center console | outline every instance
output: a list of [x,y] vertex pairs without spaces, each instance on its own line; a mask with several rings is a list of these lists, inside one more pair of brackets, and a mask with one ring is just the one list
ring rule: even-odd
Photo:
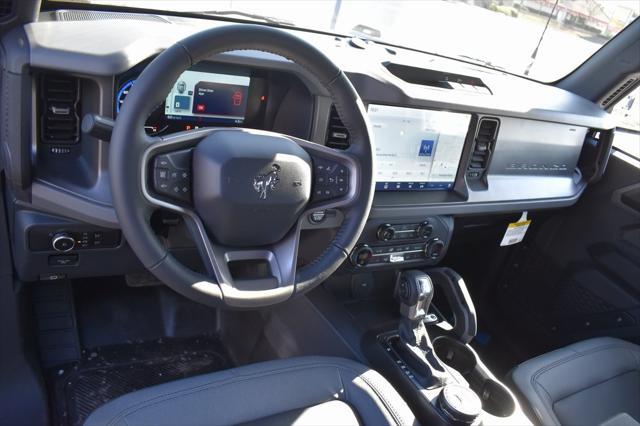
[[[469,344],[475,335],[477,326],[475,310],[463,279],[454,271],[448,268],[434,268],[423,271],[414,269],[402,272],[398,277],[394,294],[400,305],[401,318],[397,327],[371,331],[365,336],[363,348],[366,356],[375,368],[389,379],[409,404],[420,421],[430,425],[497,425],[502,424],[521,425],[532,424],[523,412],[511,391],[492,374]],[[444,293],[452,312],[452,323],[446,320],[431,304],[435,291]]]

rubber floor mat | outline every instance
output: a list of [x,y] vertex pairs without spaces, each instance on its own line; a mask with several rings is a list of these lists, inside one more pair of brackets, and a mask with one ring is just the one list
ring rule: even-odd
[[219,340],[214,337],[206,336],[197,338],[183,339],[162,339],[150,342],[142,342],[104,347],[83,351],[82,358],[79,362],[57,367],[48,371],[49,383],[53,392],[52,410],[55,416],[54,424],[69,426],[82,425],[91,412],[101,405],[120,396],[139,389],[174,380],[230,368],[232,365]]

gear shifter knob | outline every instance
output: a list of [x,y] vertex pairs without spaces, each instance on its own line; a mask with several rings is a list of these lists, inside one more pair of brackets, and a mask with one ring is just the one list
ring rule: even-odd
[[423,320],[427,314],[434,295],[434,286],[430,277],[422,271],[416,270],[403,271],[397,284],[395,294],[400,304],[401,318],[398,331],[399,337],[399,344],[396,348],[405,362],[433,385],[443,386],[447,380],[446,371],[435,355]]
[[427,315],[429,307],[433,298],[434,290],[433,282],[429,276],[423,272],[418,270],[409,270],[402,273],[396,288],[396,297],[400,304],[400,311],[402,316],[412,321],[421,321]]

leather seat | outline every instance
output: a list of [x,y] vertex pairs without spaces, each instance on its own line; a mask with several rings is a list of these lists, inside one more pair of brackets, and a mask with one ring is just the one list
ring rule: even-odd
[[622,340],[611,338],[596,338],[573,344],[527,361],[515,368],[510,375],[518,393],[529,403],[531,418],[544,425],[640,425],[640,346]]
[[344,359],[328,357],[302,357],[260,363],[171,382],[133,392],[111,401],[95,410],[86,421],[84,425],[218,425],[239,424],[362,425],[409,425],[417,423],[410,409],[390,384],[378,373],[358,363]]

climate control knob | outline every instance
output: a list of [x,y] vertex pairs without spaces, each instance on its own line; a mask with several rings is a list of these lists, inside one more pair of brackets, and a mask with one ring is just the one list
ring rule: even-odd
[[377,232],[377,236],[379,240],[384,241],[389,241],[393,239],[395,235],[395,230],[392,225],[388,224],[384,224],[379,227]]
[[373,251],[369,246],[365,244],[366,245],[361,245],[356,247],[351,253],[350,260],[353,265],[357,267],[362,267],[367,265],[373,255]]
[[417,237],[419,238],[426,239],[430,237],[433,231],[433,226],[427,221],[422,221],[418,226],[416,232]]
[[445,247],[445,243],[441,240],[437,238],[432,238],[434,239],[429,240],[426,245],[424,251],[425,255],[428,259],[435,260],[439,258],[443,251]]
[[62,232],[54,235],[51,241],[52,247],[55,251],[62,252],[67,252],[72,250],[75,246],[75,241],[73,237],[67,233]]

